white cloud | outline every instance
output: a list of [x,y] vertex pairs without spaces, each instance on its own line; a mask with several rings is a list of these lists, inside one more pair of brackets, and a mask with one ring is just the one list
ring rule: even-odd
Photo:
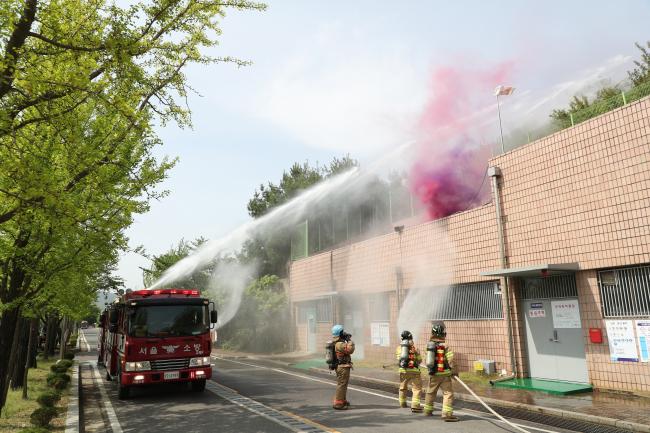
[[407,56],[404,47],[394,45],[380,47],[358,30],[351,33],[342,31],[339,24],[331,23],[318,29],[306,40],[275,70],[263,93],[262,104],[257,107],[256,114],[284,129],[306,144],[314,147],[353,152],[355,155],[371,153],[377,149],[398,145],[409,139],[413,120],[421,110],[426,98],[426,67],[417,68],[417,62]]

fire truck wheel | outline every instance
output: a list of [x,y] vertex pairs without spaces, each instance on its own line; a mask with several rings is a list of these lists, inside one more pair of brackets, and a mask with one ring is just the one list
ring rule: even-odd
[[118,393],[118,397],[120,400],[124,400],[129,398],[129,394],[130,388],[126,386],[121,386],[120,384]]
[[203,392],[205,389],[206,384],[206,380],[204,379],[202,380],[192,381],[191,383],[191,387],[192,391],[197,392]]
[[124,400],[129,398],[130,388],[127,386],[123,386],[122,384],[121,369],[118,369],[118,397],[120,400]]

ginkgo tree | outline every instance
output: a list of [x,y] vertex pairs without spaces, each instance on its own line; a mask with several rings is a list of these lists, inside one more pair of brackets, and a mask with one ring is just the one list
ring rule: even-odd
[[[188,65],[227,62],[240,66],[246,63],[237,59],[208,55],[216,52],[221,20],[228,8],[263,10],[264,4],[235,0],[144,0],[125,7],[103,0],[2,0],[0,7],[0,348],[0,409],[5,401],[10,358],[16,326],[22,313],[55,291],[63,314],[75,314],[65,308],[65,299],[74,300],[75,291],[88,290],[87,284],[129,244],[123,232],[132,222],[134,214],[146,211],[150,200],[165,195],[155,188],[165,177],[175,160],[154,158],[153,148],[160,143],[153,125],[173,121],[182,126],[190,125],[190,111],[183,103],[191,90],[184,72]],[[68,290],[71,296],[61,297]]]

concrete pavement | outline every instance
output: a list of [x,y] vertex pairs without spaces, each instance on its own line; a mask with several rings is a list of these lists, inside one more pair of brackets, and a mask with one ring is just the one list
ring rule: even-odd
[[[395,394],[359,387],[351,387],[348,396],[353,406],[349,411],[335,411],[330,407],[334,386],[332,381],[280,368],[270,367],[262,363],[215,359],[214,374],[204,393],[195,393],[181,385],[162,385],[134,389],[129,400],[118,400],[116,384],[104,380],[104,373],[96,368],[97,329],[89,329],[84,332],[84,343],[93,350],[78,358],[82,365],[82,413],[86,432],[134,433],[139,432],[239,432],[243,433],[262,432],[314,432],[369,433],[464,432],[499,433],[517,431],[486,414],[469,410],[457,411],[463,421],[453,424],[445,423],[439,419],[439,410],[431,418],[398,407]],[[528,422],[515,421],[530,432],[563,433],[570,431]]]

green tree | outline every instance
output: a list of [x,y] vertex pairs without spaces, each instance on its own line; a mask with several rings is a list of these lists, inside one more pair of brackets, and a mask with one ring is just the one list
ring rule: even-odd
[[[164,274],[164,272],[179,261],[190,255],[198,248],[207,241],[204,237],[200,237],[190,242],[183,239],[180,240],[176,246],[172,246],[169,250],[158,255],[154,255],[150,259],[152,263],[150,268],[143,269],[145,285],[149,287]],[[181,279],[174,281],[174,287],[179,288],[194,288],[203,289],[208,287],[208,282],[214,266],[210,265],[198,270],[192,274]]]
[[[284,171],[280,181],[277,185],[271,182],[261,185],[249,201],[247,207],[249,213],[253,218],[258,218],[295,197],[306,189],[327,178],[358,166],[358,162],[346,154],[340,158],[333,158],[328,165],[321,167],[313,167],[307,162],[293,164],[288,171]],[[268,274],[284,276],[287,272],[287,264],[291,254],[291,245],[292,227],[279,227],[275,230],[257,235],[247,241],[243,247],[240,259],[246,262],[256,261],[260,265],[259,276]]]
[[588,108],[590,104],[587,97],[583,95],[574,95],[570,101],[568,110],[566,109],[554,109],[550,115],[551,119],[556,123],[563,128],[571,126],[571,115],[575,114],[581,110]]
[[4,404],[9,365],[15,351],[14,330],[23,311],[50,297],[60,302],[58,308],[64,317],[79,316],[78,295],[94,296],[88,285],[97,283],[107,265],[115,262],[118,251],[128,248],[124,231],[132,222],[133,214],[147,211],[149,200],[165,196],[155,189],[175,162],[166,159],[157,160],[151,151],[160,142],[153,129],[155,123],[176,122],[183,127],[190,124],[189,110],[181,103],[190,90],[184,72],[186,65],[231,62],[240,65],[246,63],[232,58],[207,57],[202,50],[216,46],[220,29],[218,23],[228,7],[243,9],[263,9],[264,5],[246,1],[150,0],[122,8],[106,0],[5,0],[0,6],[0,231],[0,347],[13,349],[0,351],[0,409]]
[[276,275],[264,275],[254,281],[245,289],[239,310],[234,318],[223,327],[219,329],[219,341],[222,346],[231,349],[252,351],[254,352],[279,353],[287,350],[290,336],[289,305],[287,296],[281,280]]
[[636,68],[631,71],[628,71],[628,75],[634,86],[638,86],[646,82],[650,81],[650,41],[647,41],[645,47],[639,43],[635,43],[636,47],[640,50],[641,54],[640,60],[636,60],[634,61]]

